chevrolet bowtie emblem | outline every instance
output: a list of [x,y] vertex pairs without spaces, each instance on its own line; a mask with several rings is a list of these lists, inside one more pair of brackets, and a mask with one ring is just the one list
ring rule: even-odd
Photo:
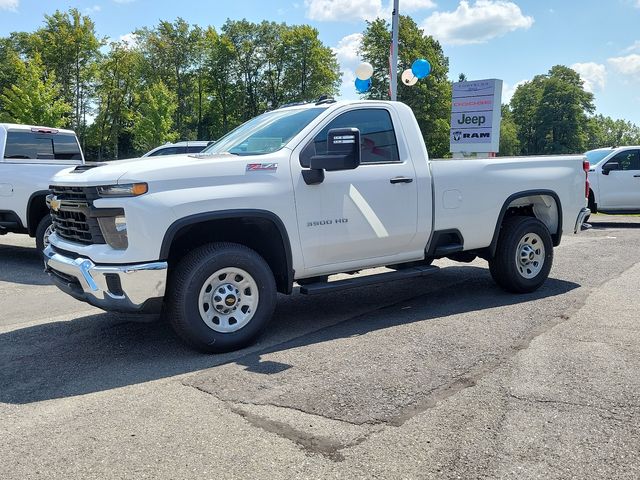
[[54,211],[59,211],[62,202],[57,197],[53,197],[50,202],[50,208]]

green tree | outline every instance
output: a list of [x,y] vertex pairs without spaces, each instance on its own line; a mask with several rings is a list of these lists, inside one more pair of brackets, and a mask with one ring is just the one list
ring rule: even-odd
[[[418,121],[431,156],[438,157],[446,155],[449,150],[449,137],[451,106],[451,84],[448,79],[449,62],[442,49],[440,43],[424,33],[410,17],[401,16],[400,20],[398,53],[399,73],[410,67],[414,60],[418,58],[428,59],[432,67],[431,74],[413,86],[407,86],[399,82],[398,89],[398,99],[411,107]],[[371,90],[364,97],[371,99],[388,99],[389,83],[389,73],[388,60],[391,37],[390,25],[384,20],[378,19],[368,23],[363,35],[361,51],[362,58],[371,63],[374,68]]]
[[598,114],[589,119],[589,123],[587,149],[625,145],[636,145],[640,144],[640,127],[628,121],[620,119],[616,120],[610,117]]
[[567,67],[558,65],[553,67],[546,75],[537,75],[533,80],[518,87],[511,101],[511,105],[523,154],[551,154],[576,153],[584,151],[588,142],[589,124],[588,115],[594,111],[593,94],[585,91],[583,83],[578,73]]
[[36,53],[33,59],[24,62],[15,56],[11,59],[16,76],[16,80],[14,84],[5,88],[0,96],[3,112],[2,116],[4,121],[17,123],[58,127],[64,126],[67,122],[67,117],[72,107],[61,99],[59,90],[54,74],[45,75],[44,69],[40,55]]
[[205,31],[205,56],[206,88],[210,95],[210,103],[207,112],[207,138],[215,139],[227,132],[234,126],[238,124],[242,115],[240,107],[241,103],[239,83],[234,66],[236,54],[234,45],[226,35],[220,35],[212,26]]
[[136,33],[140,50],[146,62],[145,76],[152,82],[161,81],[171,90],[175,92],[177,104],[174,114],[176,129],[182,138],[190,138],[188,124],[191,113],[191,97],[193,90],[193,74],[196,51],[202,44],[200,38],[202,34],[199,27],[193,27],[180,17],[173,22],[161,21],[156,27],[139,29]]
[[90,130],[90,136],[92,147],[96,148],[96,155],[99,161],[105,158],[119,159],[124,152],[125,156],[132,155],[131,145],[122,145],[129,138],[127,134],[133,118],[133,109],[135,105],[135,93],[139,83],[141,58],[139,52],[122,43],[115,42],[110,45],[110,50],[100,62],[96,79],[96,87],[94,99],[97,106],[97,114]]
[[135,145],[139,151],[149,150],[167,142],[175,141],[178,137],[178,133],[173,130],[173,116],[177,107],[177,96],[166,87],[160,80],[143,90],[140,96],[138,109],[134,115],[132,131]]
[[340,74],[339,65],[333,51],[329,48],[323,45],[319,38],[318,30],[307,25],[288,27],[284,33],[282,51],[281,55],[284,59],[284,77],[282,81],[282,92],[280,96],[284,103],[317,100],[322,94],[331,95],[337,94],[340,82]]
[[502,114],[500,129],[500,133],[499,156],[517,156],[520,152],[520,144],[517,133],[517,127],[513,118],[513,115],[508,105],[503,104],[501,108]]
[[95,68],[99,57],[99,49],[104,42],[98,39],[95,32],[95,24],[88,16],[82,15],[78,9],[73,8],[65,12],[57,11],[51,15],[45,15],[45,25],[34,33],[31,38],[22,41],[25,49],[31,49],[40,53],[46,70],[54,73],[60,85],[62,99],[73,107],[70,124],[77,133],[83,141],[87,122],[87,115],[90,109],[93,83],[96,72]]

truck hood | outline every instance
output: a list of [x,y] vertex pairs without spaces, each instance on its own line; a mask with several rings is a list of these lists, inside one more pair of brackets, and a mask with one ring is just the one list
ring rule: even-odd
[[[52,184],[90,186],[141,181],[150,181],[160,178],[166,178],[192,176],[198,175],[197,171],[204,167],[210,171],[216,164],[221,166],[233,160],[235,164],[240,157],[224,153],[215,155],[203,155],[185,154],[127,159],[95,164],[95,166],[89,163],[84,168],[68,168],[57,173],[51,180]],[[250,161],[250,157],[242,157],[242,159]]]

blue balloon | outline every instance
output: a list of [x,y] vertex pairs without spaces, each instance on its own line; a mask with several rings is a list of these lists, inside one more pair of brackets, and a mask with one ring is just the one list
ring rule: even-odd
[[419,79],[421,79],[429,75],[431,71],[431,64],[425,59],[419,59],[414,61],[411,68],[413,74]]
[[371,86],[371,78],[365,79],[367,80],[362,80],[356,77],[355,82],[355,87],[358,93],[365,93],[370,90]]

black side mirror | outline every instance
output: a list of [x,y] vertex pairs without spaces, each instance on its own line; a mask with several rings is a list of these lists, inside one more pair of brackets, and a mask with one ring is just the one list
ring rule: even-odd
[[309,162],[310,170],[303,170],[302,174],[305,181],[308,185],[318,184],[324,182],[324,172],[355,169],[360,165],[361,154],[360,137],[360,131],[356,128],[337,128],[329,130],[327,137],[327,153],[323,155],[316,155],[312,156]]
[[620,170],[620,164],[617,162],[608,162],[602,166],[602,171],[603,175],[609,175],[609,172],[612,171]]
[[338,128],[329,130],[327,138],[327,153],[324,155],[316,155],[310,158],[310,168],[331,171],[355,169],[360,165],[360,131],[356,128]]

